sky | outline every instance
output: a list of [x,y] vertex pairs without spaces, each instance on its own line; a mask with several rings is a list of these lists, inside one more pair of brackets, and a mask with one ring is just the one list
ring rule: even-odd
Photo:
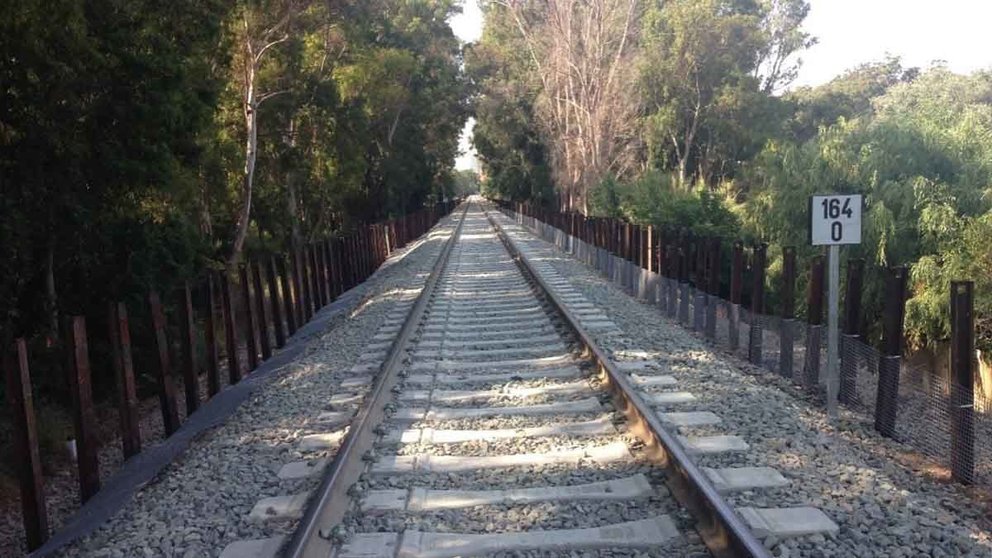
[[804,24],[806,31],[819,38],[819,43],[801,55],[803,63],[796,85],[819,85],[827,82],[847,69],[862,63],[881,59],[888,53],[901,57],[905,66],[927,67],[934,59],[946,60],[952,71],[964,73],[992,67],[992,52],[988,42],[989,24],[992,20],[992,1],[988,0],[873,0],[810,0],[811,10]]
[[[879,60],[889,54],[901,57],[905,67],[926,67],[934,60],[945,60],[952,72],[967,73],[980,69],[992,69],[992,50],[989,39],[989,25],[992,20],[992,0],[851,0],[810,0],[811,10],[804,24],[806,31],[819,38],[819,43],[802,54],[803,63],[794,86],[824,84],[846,70],[862,63]],[[450,20],[454,33],[463,41],[468,42],[477,40],[481,34],[483,17],[476,0],[463,0],[463,13]],[[475,122],[470,120],[462,135],[460,146],[464,153],[456,162],[456,168],[478,168],[469,140],[471,127]]]

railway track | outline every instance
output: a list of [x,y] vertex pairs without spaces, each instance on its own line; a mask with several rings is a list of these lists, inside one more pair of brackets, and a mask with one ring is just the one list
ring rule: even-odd
[[300,518],[292,537],[231,544],[223,556],[267,556],[365,558],[586,554],[684,556],[768,556],[767,551],[713,485],[722,481],[721,490],[782,486],[786,481],[773,470],[731,469],[702,471],[693,464],[695,453],[746,451],[746,444],[730,435],[677,439],[668,431],[719,424],[719,417],[683,409],[693,395],[678,390],[675,380],[649,361],[619,364],[596,345],[595,337],[619,333],[608,317],[535,259],[522,257],[519,248],[480,204],[470,203],[415,303],[399,308],[373,339],[336,396],[319,413],[327,432],[304,437],[300,447],[334,454],[286,465],[279,475],[287,479],[323,474],[318,492],[265,499],[252,512],[259,521]]

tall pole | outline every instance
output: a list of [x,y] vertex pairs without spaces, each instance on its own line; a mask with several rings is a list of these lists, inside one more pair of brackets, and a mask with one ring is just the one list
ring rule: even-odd
[[838,347],[839,341],[838,329],[839,321],[838,311],[840,262],[839,261],[839,245],[830,245],[828,251],[828,309],[827,368],[826,381],[828,414],[830,418],[838,418],[839,373],[839,351]]

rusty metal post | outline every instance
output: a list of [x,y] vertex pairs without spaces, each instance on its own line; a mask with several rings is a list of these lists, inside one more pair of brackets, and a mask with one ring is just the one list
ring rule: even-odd
[[112,363],[115,374],[117,388],[116,392],[122,444],[122,453],[126,459],[141,452],[141,443],[138,408],[128,317],[125,303],[109,303],[108,326],[112,357]]
[[282,308],[285,309],[288,332],[287,337],[292,336],[297,330],[296,310],[297,306],[294,301],[293,283],[287,268],[287,258],[281,255],[277,262],[279,270],[279,278],[281,286],[282,298]]
[[761,243],[754,246],[752,264],[752,285],[749,332],[749,362],[759,366],[763,364],[763,326],[761,322],[764,311],[764,291],[767,244]]
[[730,289],[730,304],[728,308],[728,329],[729,345],[732,352],[738,350],[740,341],[740,308],[742,299],[743,285],[744,261],[744,249],[742,241],[738,240],[733,243]]
[[860,340],[861,316],[861,294],[863,282],[864,259],[850,259],[848,263],[847,272],[844,317],[844,329],[840,341],[840,384],[839,401],[849,405],[858,402],[857,379],[857,372],[861,357],[857,349],[857,345]]
[[660,286],[659,305],[661,311],[670,317],[671,315],[671,297],[673,280],[672,279],[672,250],[671,239],[666,227],[660,232],[659,241],[658,270],[661,276]]
[[974,283],[970,281],[951,281],[951,352],[950,356],[951,374],[950,406],[951,412],[951,469],[953,478],[963,484],[972,484],[974,480],[975,452],[974,411],[974,369],[975,351],[974,334],[975,330],[974,315]]
[[158,355],[159,366],[158,383],[160,404],[166,436],[169,436],[179,428],[180,424],[176,399],[175,388],[172,376],[170,353],[170,348],[167,337],[167,324],[160,298],[157,292],[153,291],[149,295],[149,300]]
[[667,285],[667,311],[669,318],[676,319],[678,310],[679,268],[680,262],[679,251],[679,247],[672,238],[666,248],[667,252],[667,268],[668,272]]
[[269,319],[265,303],[266,296],[262,276],[261,264],[257,262],[252,266],[252,278],[255,295],[255,300],[257,312],[257,320],[259,338],[263,361],[271,358],[272,354],[268,327]]
[[908,273],[906,267],[896,267],[890,269],[886,279],[885,300],[885,308],[883,318],[883,352],[880,356],[878,385],[876,394],[875,429],[885,437],[894,437],[898,406],[898,397],[903,339],[903,327]]
[[258,356],[258,348],[256,322],[252,306],[252,300],[247,267],[245,264],[240,264],[239,269],[240,286],[242,297],[242,305],[244,310],[245,322],[244,330],[246,345],[248,368],[249,373],[257,368],[259,363]]
[[825,268],[823,255],[817,255],[811,262],[811,268],[807,302],[807,318],[808,322],[806,340],[806,346],[802,384],[806,387],[812,389],[818,385],[820,374],[820,360],[822,344],[823,316],[823,297]]
[[295,296],[297,324],[299,328],[309,321],[311,315],[310,312],[308,294],[305,288],[305,283],[303,271],[303,267],[298,249],[293,249],[290,256],[293,280],[293,288]]
[[[337,299],[344,292],[342,286],[343,282],[342,275],[342,265],[340,257],[340,245],[337,238],[332,238],[327,241],[327,249],[329,264],[329,278],[331,289],[332,300]],[[393,242],[398,242],[398,230],[396,225],[394,225],[393,232],[394,237]],[[402,247],[397,244],[393,244],[394,252]]]
[[795,291],[797,271],[796,264],[796,249],[792,247],[783,247],[783,254],[782,292],[781,296],[782,302],[781,312],[780,341],[779,375],[791,379],[794,373],[794,347],[796,322],[795,317]]
[[225,338],[225,349],[228,368],[229,384],[237,384],[241,378],[241,374],[238,350],[238,342],[236,328],[236,319],[232,302],[230,280],[226,273],[221,272],[219,279],[221,285],[223,316],[224,320]]
[[691,253],[690,248],[692,241],[692,233],[683,233],[680,238],[679,265],[679,283],[680,289],[679,322],[684,325],[689,324],[690,314],[690,302],[691,290],[690,285]]
[[316,263],[314,243],[310,243],[305,246],[303,255],[307,272],[306,278],[310,296],[312,315],[316,314],[322,307]]
[[219,359],[216,334],[217,323],[216,318],[216,310],[217,306],[215,278],[213,273],[208,273],[206,284],[207,294],[206,298],[205,345],[207,364],[207,383],[208,397],[212,397],[220,392]]
[[321,309],[328,304],[327,283],[326,269],[321,242],[315,242],[312,246],[313,258],[315,262],[314,268],[316,272],[316,285],[319,296]]
[[67,341],[71,362],[69,386],[73,404],[76,448],[81,503],[85,503],[100,490],[97,429],[93,406],[91,376],[85,318],[81,316],[70,317],[69,335]]
[[196,343],[195,318],[193,311],[192,298],[192,293],[188,282],[185,282],[180,302],[182,319],[182,336],[181,341],[182,349],[184,390],[186,405],[186,415],[188,416],[197,410],[199,406],[198,374],[195,351]]
[[15,341],[17,365],[13,361],[8,344],[5,340],[0,350],[6,378],[6,391],[13,423],[14,464],[18,472],[22,515],[28,550],[32,551],[42,546],[48,538],[48,520],[44,490],[44,481],[40,459],[37,428],[30,377],[27,344],[22,337]]
[[715,340],[716,336],[717,307],[719,299],[720,284],[721,242],[720,238],[715,236],[710,238],[709,243],[708,258],[709,262],[708,269],[707,303],[707,312],[705,320],[705,334],[708,339]]
[[[336,238],[327,239],[326,248],[329,268],[328,272],[331,300],[335,300],[342,294],[341,285],[341,263],[339,259],[339,249],[338,242]],[[393,246],[394,252],[401,247],[398,243],[399,233],[398,224],[394,224],[393,229]]]
[[282,312],[280,307],[279,284],[276,264],[274,256],[270,256],[266,268],[266,273],[269,286],[269,298],[272,317],[272,321],[276,344],[276,348],[280,348],[285,345],[286,337]]
[[318,309],[327,305],[326,292],[326,282],[323,273],[321,261],[318,249],[318,243],[315,242],[310,245],[310,256],[313,280],[313,289],[315,294],[314,298],[317,302]]

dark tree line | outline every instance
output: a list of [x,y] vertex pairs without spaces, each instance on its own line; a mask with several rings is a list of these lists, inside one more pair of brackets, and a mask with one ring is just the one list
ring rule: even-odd
[[8,335],[57,334],[60,315],[99,309],[106,300],[141,296],[148,288],[169,286],[209,269],[237,263],[248,252],[282,249],[365,222],[404,213],[451,193],[458,134],[467,115],[466,84],[460,73],[461,50],[446,21],[455,8],[453,0],[401,1],[214,0],[50,2],[15,0],[6,4],[0,23],[0,257],[5,271],[0,278],[0,324]]

